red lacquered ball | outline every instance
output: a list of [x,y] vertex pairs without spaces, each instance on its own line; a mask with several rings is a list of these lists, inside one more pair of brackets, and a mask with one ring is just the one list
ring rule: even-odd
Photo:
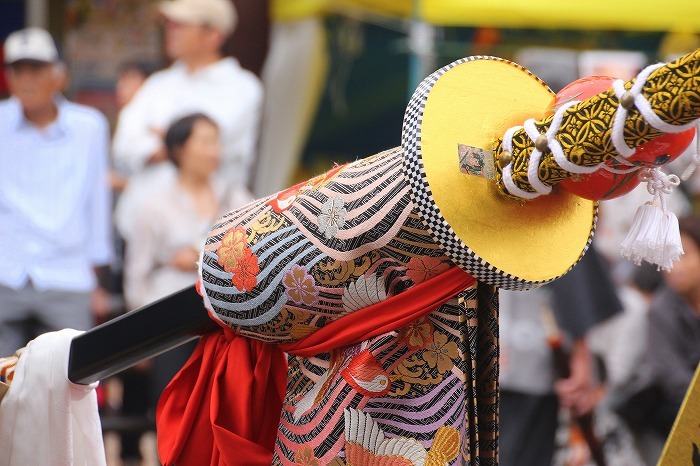
[[560,186],[570,192],[584,198],[597,201],[612,199],[628,193],[636,187],[640,182],[638,170],[628,173],[623,174],[613,173],[603,169],[600,169],[594,173],[588,174],[576,175],[560,182]]
[[675,159],[685,151],[692,141],[695,135],[695,128],[679,133],[666,133],[638,147],[633,155],[626,160],[640,167],[657,167],[665,164]]

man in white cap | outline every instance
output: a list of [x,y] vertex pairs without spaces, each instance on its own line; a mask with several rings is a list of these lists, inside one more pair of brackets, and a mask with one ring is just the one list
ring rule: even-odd
[[226,39],[235,30],[237,15],[231,0],[175,0],[162,2],[158,8],[165,20],[165,52],[174,62],[172,66],[151,76],[144,84],[131,102],[120,113],[113,143],[113,157],[118,168],[132,176],[130,192],[124,193],[117,210],[117,226],[128,241],[131,206],[148,194],[148,190],[138,189],[136,185],[146,185],[150,189],[172,176],[172,167],[167,167],[162,137],[169,124],[178,118],[193,112],[202,112],[213,118],[221,129],[223,156],[219,174],[232,188],[246,187],[257,141],[263,94],[262,84],[254,74],[242,68],[235,58],[222,56],[221,49]]
[[40,333],[66,328],[85,330],[91,327],[94,321],[91,309],[101,302],[100,310],[104,312],[106,292],[97,286],[97,272],[112,261],[112,249],[110,220],[111,200],[106,180],[108,161],[109,130],[106,118],[94,109],[66,101],[60,93],[66,82],[66,72],[51,35],[43,29],[31,28],[12,33],[4,43],[5,69],[11,98],[0,103],[0,245],[0,356],[10,355]]

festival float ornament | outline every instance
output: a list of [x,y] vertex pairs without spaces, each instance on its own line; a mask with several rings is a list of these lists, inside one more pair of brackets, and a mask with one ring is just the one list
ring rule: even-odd
[[[640,207],[635,215],[631,229],[621,245],[620,254],[638,265],[644,260],[657,265],[661,269],[669,270],[682,253],[677,219],[674,213],[667,210],[665,196],[671,193],[672,188],[679,185],[679,179],[674,175],[666,175],[658,167],[674,160],[685,151],[695,137],[696,130],[694,127],[678,133],[666,133],[641,145],[632,151],[627,157],[617,156],[602,164],[592,173],[577,174],[560,182],[560,187],[585,198],[600,201],[611,199],[628,193],[643,181],[647,183],[647,189],[654,199]],[[612,78],[601,76],[592,76],[575,81],[560,91],[555,100],[555,110],[565,103],[590,97],[605,91],[617,82]]]
[[[429,75],[414,93],[405,112],[401,146],[334,169],[331,173],[232,211],[220,219],[211,230],[200,261],[203,301],[222,331],[202,338],[194,355],[164,393],[158,407],[159,453],[164,464],[196,462],[204,449],[239,459],[243,448],[260,460],[249,464],[270,464],[274,451],[284,464],[293,464],[295,455],[311,460],[344,455],[342,438],[351,436],[339,406],[360,410],[371,397],[381,411],[384,402],[399,405],[418,398],[437,400],[431,409],[446,408],[440,382],[459,374],[477,374],[471,382],[483,392],[497,393],[496,337],[487,329],[497,328],[496,288],[521,290],[536,287],[556,279],[574,267],[589,247],[597,221],[597,203],[556,185],[576,175],[590,175],[618,156],[630,159],[638,148],[665,134],[691,130],[700,114],[700,49],[668,65],[648,67],[631,82],[613,81],[611,88],[580,101],[566,99],[550,114],[555,95],[542,81],[521,66],[500,58],[479,56],[460,59]],[[662,216],[658,222],[641,222],[636,237],[656,242],[633,246],[633,258],[669,265],[680,252],[672,248],[657,250],[674,232],[670,217]],[[475,312],[477,345],[460,346],[467,340],[464,320],[445,320],[416,329],[413,349],[402,340],[401,331],[436,310],[459,309],[460,316]],[[496,398],[479,398],[480,414],[459,421],[459,425],[496,425]],[[645,176],[663,214],[664,195],[676,181],[651,169]],[[209,402],[231,403],[257,396],[240,404],[219,419],[210,419]],[[479,431],[479,444],[495,446],[482,457],[497,458],[495,430]],[[389,346],[400,352],[422,352],[424,362],[387,354]],[[476,439],[450,435],[450,456],[454,445],[471,445]],[[417,390],[402,377],[416,370],[413,379],[432,383]],[[340,360],[331,356],[340,349],[356,356]],[[308,451],[322,429],[325,441]],[[225,432],[221,439],[204,437],[208,431]],[[251,437],[239,420],[255,424]],[[463,363],[486,364],[481,372]]]
[[[553,185],[573,176],[595,172],[611,159],[621,157],[628,163],[638,147],[666,133],[681,133],[694,130],[697,120],[700,97],[693,83],[698,74],[697,51],[665,66],[660,64],[647,67],[631,82],[614,81],[611,89],[580,102],[568,102],[558,108],[555,114],[537,122],[528,119],[521,127],[511,127],[497,143],[496,153],[516,151],[520,159],[511,155],[513,162],[497,164],[496,176],[504,194],[517,198],[533,199],[551,192]],[[630,234],[624,243],[622,254],[637,262],[645,260],[667,269],[682,253],[675,215],[666,211],[663,197],[677,182],[675,177],[669,177],[656,168],[645,175],[650,191],[656,201],[641,209]],[[659,212],[649,211],[651,206],[659,207]]]
[[[500,58],[477,56],[462,59],[444,67],[425,79],[415,92],[406,111],[403,134],[404,168],[414,202],[435,240],[453,261],[477,279],[508,289],[526,289],[542,285],[564,274],[577,263],[590,243],[597,216],[597,203],[563,191],[556,195],[516,202],[500,193],[496,181],[500,154],[494,154],[494,141],[509,128],[531,118],[542,118],[555,97],[545,83],[521,66]],[[455,169],[455,157],[462,152],[462,171]]]

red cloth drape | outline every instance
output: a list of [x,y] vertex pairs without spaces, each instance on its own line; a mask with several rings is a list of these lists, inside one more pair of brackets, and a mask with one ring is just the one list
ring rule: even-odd
[[166,465],[202,466],[267,465],[271,464],[280,415],[285,394],[287,369],[285,352],[307,357],[359,342],[405,326],[436,308],[475,283],[475,279],[456,267],[384,301],[344,316],[299,341],[275,346],[239,336],[227,327],[203,336],[190,359],[165,389],[158,404],[157,413],[158,448],[161,462]]

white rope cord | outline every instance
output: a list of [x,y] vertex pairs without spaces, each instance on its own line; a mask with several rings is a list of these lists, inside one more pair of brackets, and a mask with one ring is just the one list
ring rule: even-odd
[[549,148],[551,150],[556,163],[563,169],[575,174],[588,174],[597,171],[601,164],[595,166],[589,167],[574,164],[567,159],[559,142],[555,137],[558,130],[562,123],[565,111],[569,109],[570,107],[579,103],[579,101],[571,101],[561,106],[556,112],[553,118],[552,123],[546,134]]
[[[502,168],[502,177],[505,188],[510,194],[525,199],[534,199],[540,195],[537,193],[532,193],[521,189],[512,181],[512,162]],[[506,130],[503,138],[502,147],[503,151],[512,152],[512,138],[515,132],[516,132],[523,128],[522,126],[515,126]]]
[[667,174],[657,167],[653,169],[644,169],[640,175],[640,179],[647,184],[647,191],[654,197],[654,201],[657,201],[661,208],[662,212],[666,213],[667,209],[665,197],[671,193],[674,187],[679,186],[680,182],[679,177],[673,174]]
[[510,128],[504,133],[502,146],[504,151],[512,152],[512,138],[515,132],[516,132],[524,128],[521,126],[515,126]]
[[[532,193],[518,188],[512,180],[512,162],[503,168],[502,176],[506,190],[512,195],[527,199],[532,199],[544,194],[550,194],[552,187],[546,185],[539,179],[538,172],[539,164],[543,153],[536,148],[532,151],[528,164],[528,181],[536,192]],[[562,123],[564,112],[579,102],[574,100],[562,105],[556,112],[545,135],[547,139],[547,144],[552,153],[556,163],[563,169],[573,173],[585,174],[595,172],[601,166],[588,167],[577,165],[569,161],[566,157],[556,135]],[[504,151],[512,152],[512,138],[516,131],[524,128],[526,133],[534,144],[541,133],[537,130],[534,119],[529,119],[521,126],[510,127],[504,134],[502,146]]]
[[669,133],[679,133],[690,129],[694,127],[696,123],[695,120],[684,125],[672,125],[665,122],[654,112],[649,101],[642,95],[640,94],[635,97],[635,105],[646,121],[657,130]]
[[[611,139],[616,150],[623,158],[628,158],[636,152],[636,148],[630,148],[626,143],[624,139],[624,127],[629,110],[619,103],[613,120],[612,135]],[[635,99],[636,104],[636,96],[640,95],[647,78],[654,71],[663,65],[659,63],[645,67],[636,77],[635,83],[628,91],[624,86],[624,81],[619,79],[614,81],[612,87],[615,94],[619,102],[626,92],[630,92]]]
[[[673,188],[680,184],[680,179],[675,175],[668,175],[658,168],[643,170],[638,177],[647,184],[647,190],[653,197],[653,201],[645,203],[638,209],[628,235],[622,243],[620,253],[638,265],[644,260],[658,265],[660,269],[670,270],[683,252],[677,218],[673,213],[667,211],[666,196],[672,192]],[[623,81],[617,80],[613,82],[613,90],[618,100],[618,105],[614,115],[611,139],[615,148],[620,155],[615,159],[628,158],[635,153],[636,149],[628,147],[624,139],[624,128],[628,112],[632,106],[638,110],[646,122],[656,129],[668,133],[677,133],[688,130],[698,124],[698,119],[685,125],[671,125],[660,119],[654,112],[649,102],[641,92],[650,74],[663,65],[655,64],[645,68],[637,75],[635,83],[629,90],[625,89]]]
[[[639,168],[631,162],[627,160],[623,157],[620,155],[616,155],[614,158],[617,162],[623,165],[633,167]],[[635,148],[635,152],[636,154],[636,150]]]
[[[650,74],[657,69],[663,66],[661,63],[648,66],[641,71],[637,76],[634,84],[628,91],[624,87],[624,82],[620,80],[613,81],[613,90],[619,101],[627,91],[634,97],[634,105],[643,117],[651,126],[660,131],[667,133],[677,133],[685,131],[696,126],[697,120],[684,125],[672,125],[665,122],[654,113],[650,103],[642,93],[642,90]],[[617,107],[613,123],[612,140],[614,146],[618,153],[624,158],[628,158],[636,152],[635,148],[630,148],[626,143],[624,139],[624,126],[628,112],[620,103]]]
[[606,164],[603,164],[601,168],[611,173],[620,174],[626,174],[634,172],[639,170],[640,167],[627,163],[625,163],[625,165],[630,167],[631,168],[623,169],[618,169]]
[[502,177],[506,190],[511,194],[518,197],[525,199],[533,199],[539,197],[540,193],[532,193],[521,189],[513,182],[512,177],[512,170],[511,165],[513,164],[509,164],[503,168],[502,173]]
[[[621,102],[622,96],[629,92],[633,98],[634,105],[646,121],[657,130],[669,133],[679,133],[695,127],[700,131],[700,119],[684,125],[671,125],[660,119],[654,112],[649,102],[641,92],[650,74],[664,65],[659,63],[646,67],[638,74],[632,87],[628,91],[624,86],[624,80],[615,80],[612,85],[614,93],[619,102],[613,120],[611,139],[614,147],[620,155],[615,157],[618,162],[629,167],[628,169],[618,169],[602,163],[591,167],[576,165],[567,159],[560,144],[556,139],[556,135],[562,122],[564,112],[570,107],[580,102],[576,101],[568,102],[560,107],[555,114],[546,135],[548,147],[551,151],[556,163],[563,169],[572,173],[583,174],[593,173],[601,168],[616,174],[627,174],[640,169],[626,160],[635,153],[636,149],[628,146],[624,139],[624,128],[628,112]],[[504,185],[510,194],[527,199],[531,199],[551,192],[551,186],[547,186],[539,179],[538,170],[543,153],[536,148],[532,151],[528,165],[528,181],[537,193],[531,193],[518,188],[512,180],[512,163],[503,168]],[[522,125],[534,144],[541,133],[537,130],[534,119],[529,119]],[[512,136],[522,127],[511,127],[503,135],[503,149],[512,152]],[[700,163],[700,155],[696,154],[693,165],[689,167],[683,175],[683,179],[688,178]],[[700,142],[698,142],[698,151],[700,154]]]
[[[619,102],[613,119],[613,124],[611,138],[613,145],[622,158],[628,158],[635,154],[636,150],[635,148],[630,148],[624,139],[624,127],[628,112]],[[613,89],[615,94],[619,101],[622,95],[627,92],[624,86],[624,81],[620,80],[613,81]]]
[[[543,184],[539,178],[538,171],[543,152],[535,148],[531,153],[528,163],[528,169],[527,174],[530,185],[541,195],[546,195],[550,193],[552,188]],[[534,144],[535,142],[541,134],[536,128],[534,119],[527,119],[523,125],[526,133]]]

